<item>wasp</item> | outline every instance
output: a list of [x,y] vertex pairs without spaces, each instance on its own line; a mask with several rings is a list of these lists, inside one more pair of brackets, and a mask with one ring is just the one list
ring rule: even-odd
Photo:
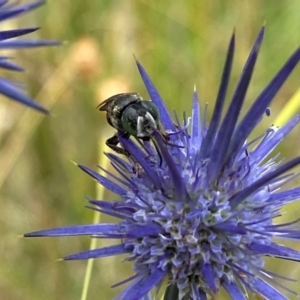
[[119,154],[123,154],[129,157],[130,155],[127,150],[118,146],[119,142],[119,137],[120,133],[125,138],[133,136],[144,141],[149,141],[153,132],[157,129],[166,141],[170,139],[163,131],[160,122],[160,117],[158,107],[151,101],[143,100],[139,94],[135,93],[123,93],[112,96],[98,105],[98,110],[107,112],[106,116],[107,122],[118,131],[110,138],[106,140],[106,145]]

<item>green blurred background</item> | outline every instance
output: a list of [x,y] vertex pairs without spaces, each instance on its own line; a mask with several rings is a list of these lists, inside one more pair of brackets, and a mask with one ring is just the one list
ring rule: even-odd
[[[21,234],[40,229],[92,222],[93,212],[83,207],[87,204],[83,196],[96,197],[97,192],[96,183],[71,162],[76,161],[92,168],[104,157],[100,153],[108,150],[103,143],[115,131],[106,124],[105,115],[97,111],[96,106],[107,97],[120,92],[133,91],[139,92],[144,98],[148,96],[137,71],[133,54],[142,62],[170,109],[190,112],[193,86],[197,86],[202,105],[209,102],[209,116],[213,107],[229,40],[235,27],[237,37],[235,61],[229,94],[231,95],[235,84],[260,27],[266,22],[266,34],[247,99],[244,112],[289,56],[300,44],[300,0],[280,1],[243,0],[211,1],[157,1],[111,1],[97,0],[79,1],[66,0],[62,1],[50,1],[40,9],[10,23],[3,23],[1,29],[7,26],[39,26],[43,27],[34,37],[48,39],[59,39],[66,42],[60,47],[17,51],[12,53],[20,64],[26,68],[26,74],[13,76],[14,79],[26,81],[29,94],[51,110],[51,117],[46,117],[15,103],[2,99],[0,103],[1,160],[0,175],[1,192],[0,227],[0,300],[80,299],[87,261],[71,262],[56,262],[59,257],[88,249],[90,241],[88,237],[28,239],[18,238]],[[111,285],[131,274],[129,263],[123,263],[121,257],[97,260],[94,269],[88,299],[111,299],[119,289],[109,289]],[[280,92],[271,107],[272,115],[264,119],[255,134],[261,133],[272,124],[286,102],[300,86],[300,64]],[[300,264],[268,258],[268,265],[271,270],[300,280]],[[279,148],[284,157],[290,158],[300,154],[299,145],[300,128],[296,128]],[[295,203],[285,208],[284,220],[298,219],[300,211]],[[300,283],[288,283],[288,287],[300,292]],[[114,199],[113,195],[106,192],[104,199]],[[300,245],[294,242],[293,247],[300,249]],[[292,299],[297,299],[293,294],[287,294]]]

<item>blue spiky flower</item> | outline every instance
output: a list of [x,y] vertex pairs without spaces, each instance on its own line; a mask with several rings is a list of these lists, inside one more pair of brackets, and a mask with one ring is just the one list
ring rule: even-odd
[[246,290],[257,293],[268,299],[288,299],[274,287],[281,276],[266,270],[264,266],[264,256],[270,256],[288,260],[300,261],[300,252],[275,242],[274,238],[279,239],[300,240],[299,221],[277,225],[274,220],[279,217],[282,206],[300,198],[300,187],[282,190],[283,186],[297,176],[289,171],[300,163],[300,156],[283,164],[276,156],[269,158],[270,154],[300,120],[299,114],[281,128],[271,126],[259,137],[251,141],[247,141],[248,136],[259,123],[273,98],[300,59],[300,47],[290,58],[253,103],[239,123],[239,117],[263,37],[264,28],[259,33],[244,68],[227,111],[222,118],[224,101],[228,85],[234,52],[235,37],[231,38],[220,86],[212,118],[209,125],[200,116],[200,108],[195,91],[191,118],[184,118],[183,124],[173,122],[160,96],[142,66],[138,62],[138,68],[152,100],[159,108],[161,121],[171,140],[167,143],[158,131],[152,132],[152,142],[136,143],[120,136],[121,144],[131,154],[129,161],[111,153],[108,157],[120,176],[107,173],[112,179],[103,176],[84,166],[78,166],[119,197],[120,201],[89,200],[95,210],[119,218],[119,223],[82,225],[44,230],[26,234],[25,237],[89,235],[95,238],[121,239],[120,244],[66,256],[65,260],[85,259],[127,254],[127,260],[133,262],[134,275],[123,282],[131,283],[116,298],[124,300],[150,299],[148,293],[162,286],[163,280],[169,283],[164,299],[206,299],[224,288],[232,299],[247,299]]
[[[28,28],[5,30],[0,31],[0,49],[11,49],[28,48],[53,45],[58,45],[60,42],[47,40],[36,40],[14,39],[20,36],[26,35],[40,29],[37,27],[31,27],[33,28]],[[43,106],[37,103],[22,91],[17,83],[6,79],[0,76],[0,93],[12,99],[37,110],[45,113],[49,112]],[[6,21],[27,13],[37,8],[45,3],[45,1],[37,1],[25,4],[19,4],[18,1],[0,0],[0,22]],[[15,71],[24,71],[24,69],[11,61],[11,57],[0,55],[0,68]]]

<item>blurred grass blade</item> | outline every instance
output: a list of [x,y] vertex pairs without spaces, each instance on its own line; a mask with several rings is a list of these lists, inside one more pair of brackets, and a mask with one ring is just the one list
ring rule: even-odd
[[[89,259],[87,263],[86,271],[83,286],[81,297],[81,300],[87,300],[87,297],[91,279],[93,267],[94,265],[94,259]],[[99,159],[100,165],[105,169],[107,169],[109,161],[107,157],[108,156],[103,155],[103,145],[105,145],[105,140],[101,138],[100,139],[98,145]],[[103,199],[104,197],[105,187],[97,183],[97,199]],[[101,215],[98,211],[94,211],[93,221],[93,225],[101,222]],[[98,240],[96,238],[92,238],[91,241],[90,246],[90,250],[96,249]]]
[[300,106],[300,87],[294,94],[284,107],[279,115],[275,120],[275,125],[280,126],[284,125],[289,120],[299,112]]

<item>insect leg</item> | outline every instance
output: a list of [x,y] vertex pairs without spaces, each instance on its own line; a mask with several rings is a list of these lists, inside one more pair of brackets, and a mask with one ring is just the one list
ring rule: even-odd
[[[130,153],[125,149],[118,146],[117,146],[120,141],[119,140],[119,134],[118,132],[111,137],[112,138],[107,139],[106,144],[109,147],[117,153],[122,154],[128,157],[130,156]],[[127,137],[127,135],[124,135],[124,137]],[[128,136],[129,138],[129,135]]]

